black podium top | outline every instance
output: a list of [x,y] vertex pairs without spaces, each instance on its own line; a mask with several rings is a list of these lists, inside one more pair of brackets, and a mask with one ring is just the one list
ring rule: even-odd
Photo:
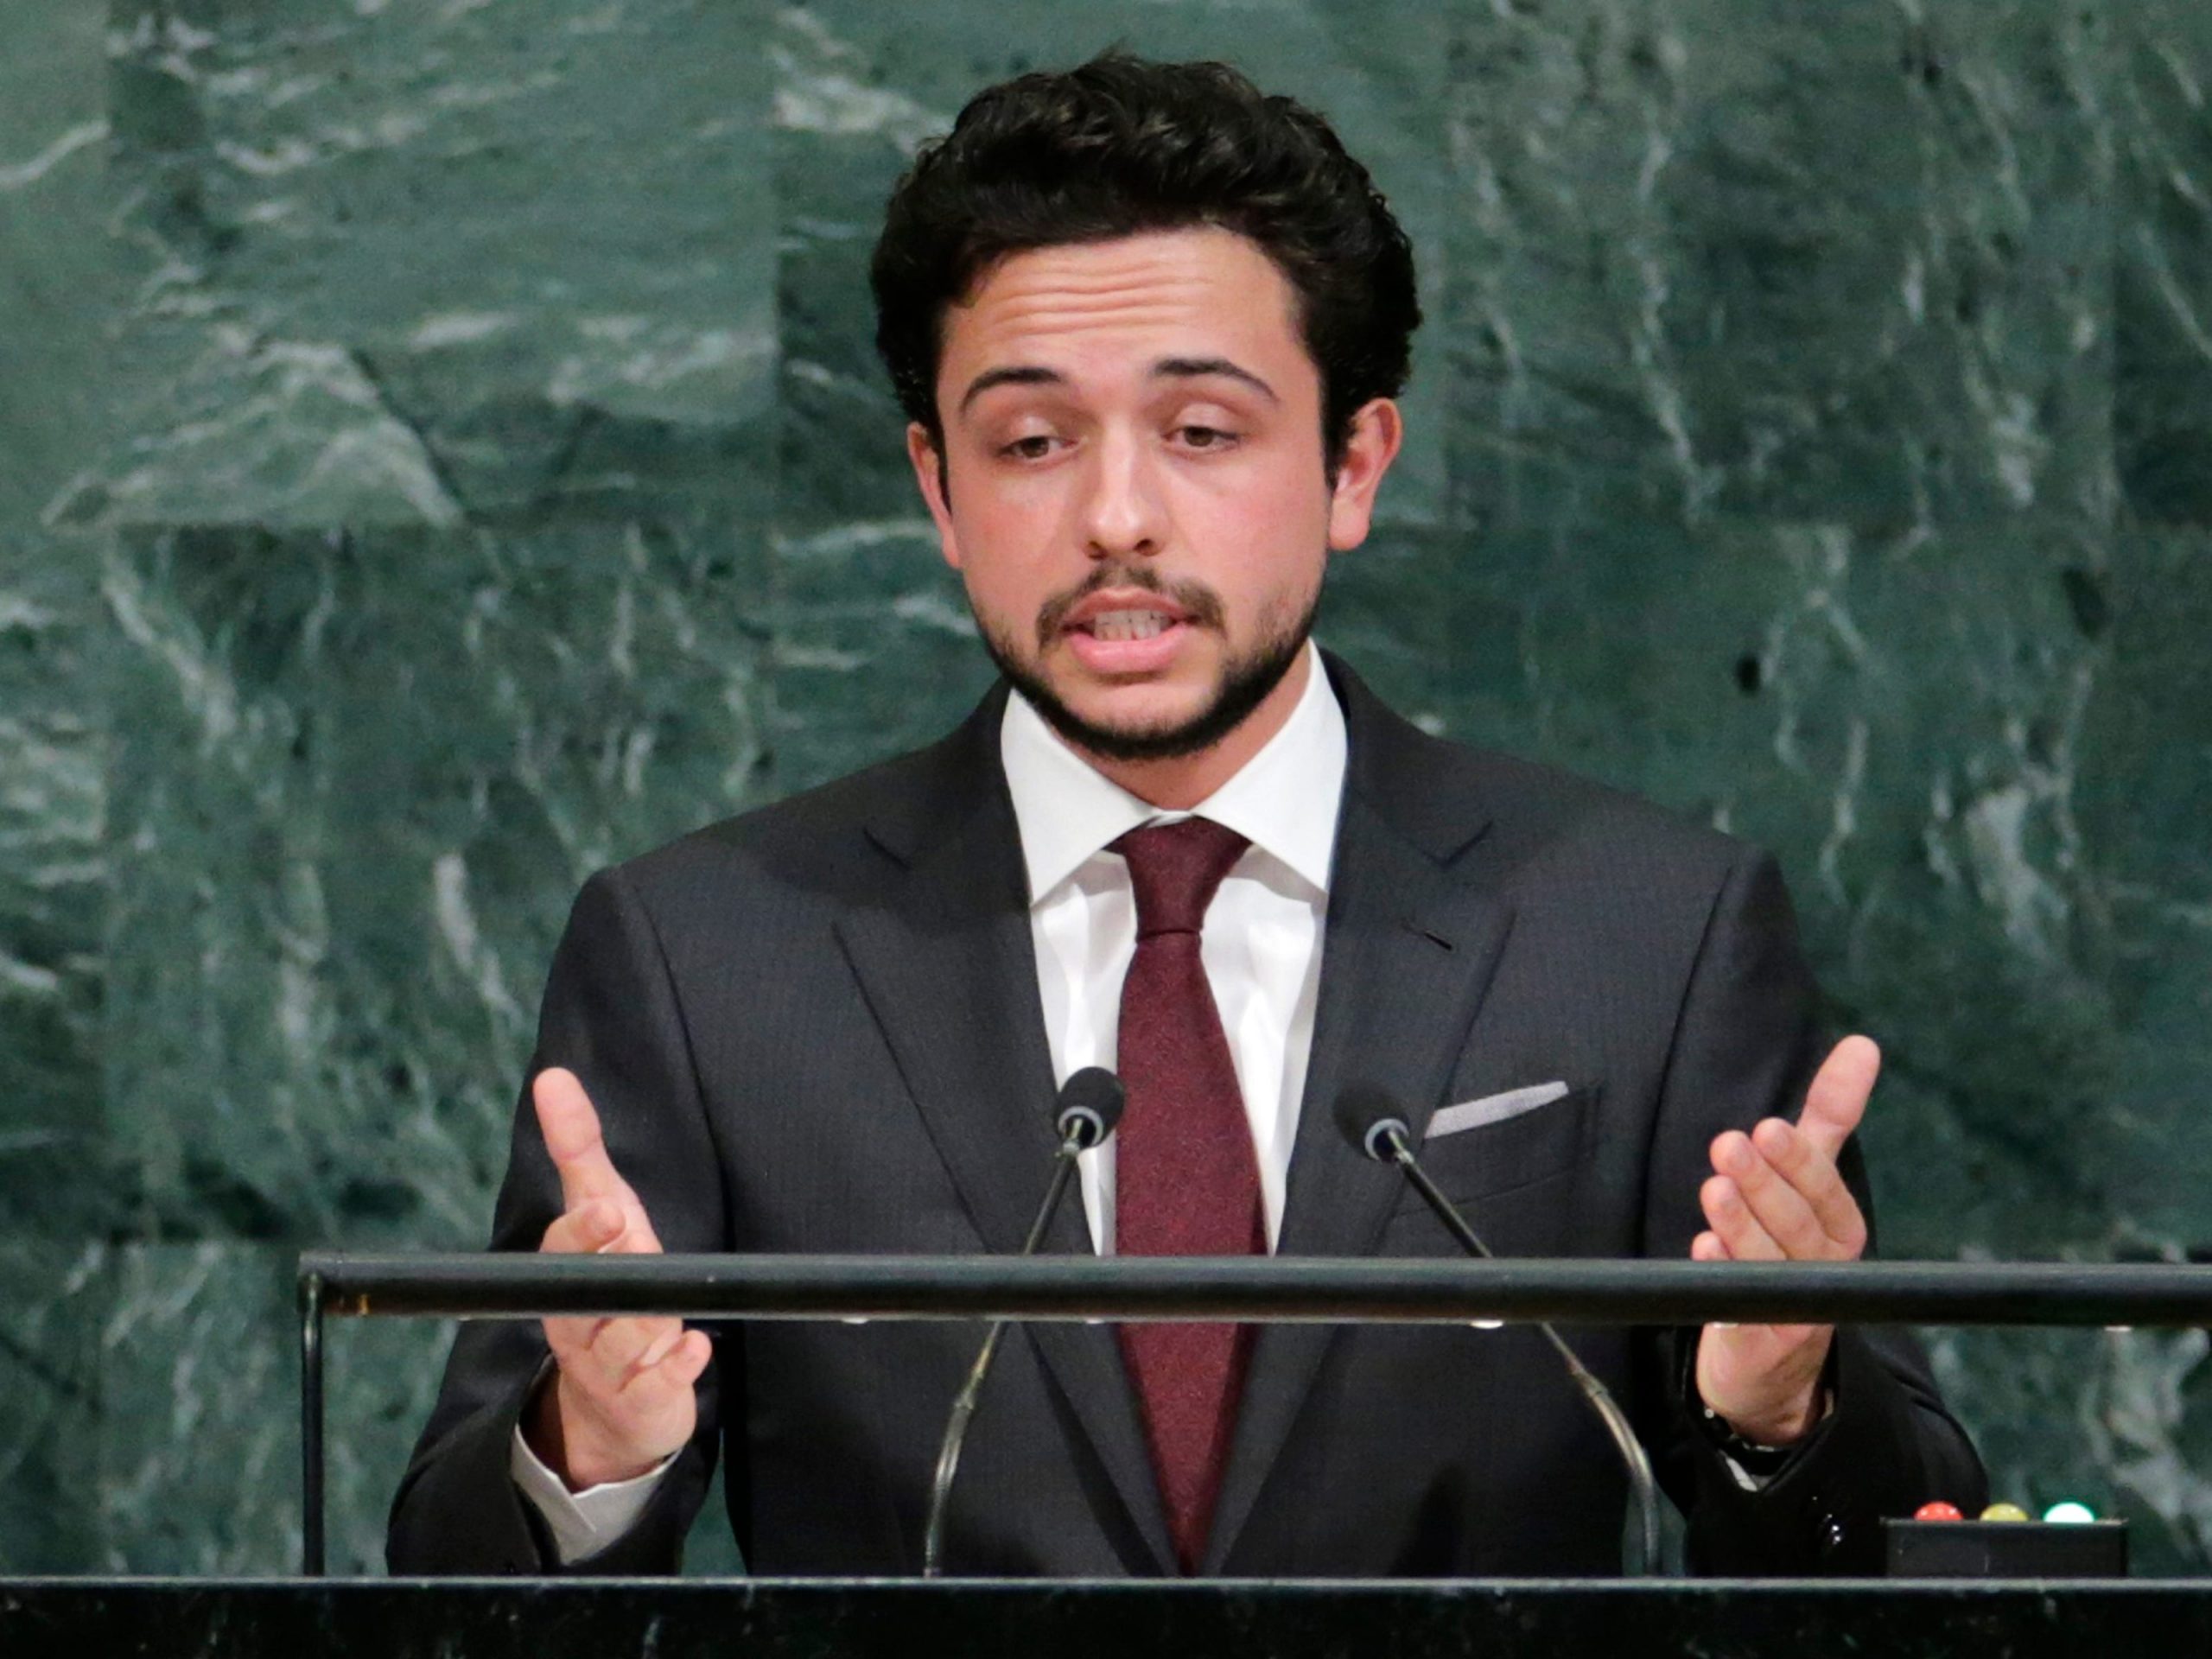
[[1697,1654],[1709,1659],[1853,1655],[2076,1658],[2086,1649],[2123,1655],[2212,1650],[2212,1580],[2031,1582],[1724,1580],[1611,1582],[1525,1580],[1427,1583],[1084,1582],[759,1580],[229,1581],[0,1580],[0,1651],[15,1659],[125,1654],[270,1659],[467,1655],[467,1659],[663,1659],[739,1655],[902,1659],[946,1651],[969,1659],[1121,1659],[1190,1655],[1209,1659],[1427,1659],[1427,1656]]

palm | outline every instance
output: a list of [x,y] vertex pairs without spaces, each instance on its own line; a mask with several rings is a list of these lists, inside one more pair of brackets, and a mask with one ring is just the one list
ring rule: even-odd
[[[543,1325],[558,1367],[558,1384],[543,1400],[533,1445],[557,1451],[563,1473],[580,1486],[642,1472],[689,1440],[697,1423],[694,1385],[712,1354],[708,1338],[672,1317],[550,1318]],[[563,1212],[549,1228],[542,1249],[552,1251],[658,1254],[662,1248],[640,1198],[616,1170],[605,1145],[597,1114],[579,1078],[565,1069],[550,1068],[534,1080],[532,1092],[539,1126],[562,1185]]]
[[[1691,1254],[1696,1260],[1842,1261],[1858,1258],[1867,1238],[1864,1216],[1836,1166],[1842,1147],[1860,1122],[1879,1069],[1879,1051],[1868,1039],[1853,1036],[1840,1042],[1816,1074],[1796,1124],[1765,1119],[1748,1135],[1733,1130],[1715,1139],[1712,1151],[1714,1173],[1700,1192],[1708,1228],[1694,1241]],[[1713,1325],[1701,1332],[1695,1376],[1706,1404],[1752,1439],[1794,1440],[1818,1419],[1819,1382],[1832,1338],[1832,1327],[1804,1325]]]

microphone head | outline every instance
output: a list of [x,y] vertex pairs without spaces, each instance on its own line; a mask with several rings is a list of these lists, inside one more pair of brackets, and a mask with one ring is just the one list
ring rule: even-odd
[[1368,1081],[1358,1081],[1349,1084],[1337,1096],[1333,1109],[1336,1124],[1348,1143],[1362,1155],[1379,1162],[1393,1162],[1392,1133],[1410,1141],[1410,1126],[1393,1096],[1380,1085]]
[[1116,1128],[1125,1106],[1125,1090],[1115,1073],[1099,1065],[1081,1068],[1068,1077],[1059,1090],[1055,1109],[1055,1127],[1064,1141],[1072,1139],[1078,1142],[1078,1150],[1088,1150],[1101,1144]]

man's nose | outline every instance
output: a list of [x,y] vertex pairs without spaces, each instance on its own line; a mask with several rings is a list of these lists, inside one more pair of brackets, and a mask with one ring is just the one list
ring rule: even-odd
[[1103,435],[1094,448],[1081,509],[1086,550],[1096,559],[1152,554],[1159,551],[1164,541],[1165,512],[1153,466],[1142,443],[1130,434]]

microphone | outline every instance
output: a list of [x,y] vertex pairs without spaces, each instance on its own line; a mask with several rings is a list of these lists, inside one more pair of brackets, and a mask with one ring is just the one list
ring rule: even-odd
[[[1393,1097],[1376,1084],[1356,1082],[1339,1093],[1333,1107],[1337,1125],[1347,1141],[1367,1159],[1395,1165],[1469,1255],[1493,1260],[1491,1252],[1457,1208],[1422,1169],[1413,1150],[1410,1127]],[[1648,1456],[1617,1402],[1547,1320],[1537,1325],[1560,1357],[1575,1384],[1607,1429],[1625,1466],[1636,1503],[1638,1520],[1637,1559],[1633,1576],[1649,1575],[1659,1557],[1659,1524],[1656,1487]]]
[[[1055,1103],[1054,1126],[1061,1139],[1047,1191],[1020,1253],[1026,1257],[1036,1251],[1061,1201],[1079,1154],[1101,1144],[1116,1128],[1125,1105],[1124,1088],[1113,1071],[1092,1065],[1075,1071],[1061,1086]],[[925,1532],[923,1577],[939,1576],[944,1520],[964,1438],[1007,1321],[998,1320],[991,1325],[950,1413],[936,1468]]]

